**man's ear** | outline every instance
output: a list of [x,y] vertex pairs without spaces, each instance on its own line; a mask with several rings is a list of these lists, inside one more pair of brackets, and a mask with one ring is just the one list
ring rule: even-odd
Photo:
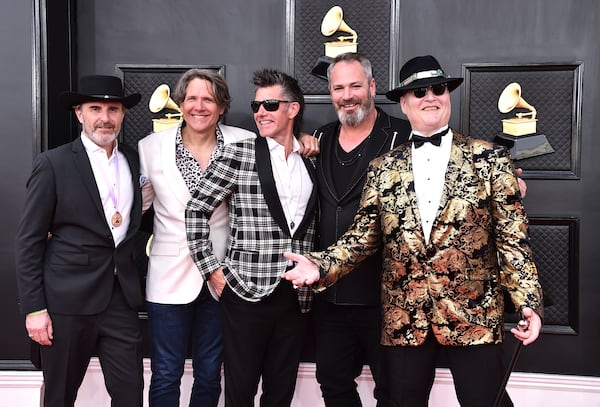
[[401,95],[399,99],[399,104],[403,113],[406,115],[406,105],[407,101],[404,95]]
[[74,107],[74,109],[73,110],[77,118],[81,125],[83,123],[83,119],[82,114],[83,116],[81,105]]
[[288,111],[290,118],[295,118],[297,115],[300,109],[300,103],[298,102],[291,102],[288,107]]

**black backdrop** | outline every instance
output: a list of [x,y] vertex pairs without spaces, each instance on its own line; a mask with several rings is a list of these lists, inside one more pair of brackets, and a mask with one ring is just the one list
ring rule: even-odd
[[[0,36],[0,45],[4,54],[0,84],[4,128],[1,153],[3,202],[1,219],[4,233],[0,235],[0,304],[4,329],[0,339],[0,369],[29,368],[29,345],[17,307],[13,257],[14,235],[33,156],[43,148],[63,143],[74,137],[69,114],[53,110],[57,92],[87,73],[119,74],[118,65],[223,65],[234,100],[226,123],[254,129],[248,104],[253,92],[249,79],[252,71],[265,66],[283,68],[289,66],[289,16],[303,0],[256,0],[250,3],[239,0],[223,0],[209,4],[188,0],[165,2],[134,0],[111,2],[96,0],[70,0],[66,2],[35,0],[31,3],[11,0],[10,12],[0,15],[1,26],[11,35]],[[527,211],[533,219],[532,233],[537,260],[556,305],[549,315],[549,325],[539,341],[522,352],[516,369],[523,371],[600,376],[599,364],[584,361],[600,360],[600,322],[597,311],[600,301],[595,288],[600,286],[595,257],[596,229],[600,223],[600,187],[596,180],[600,174],[596,157],[600,151],[599,142],[593,131],[595,114],[599,109],[600,50],[597,46],[600,29],[597,23],[600,6],[595,0],[582,0],[575,8],[570,0],[547,2],[523,2],[514,0],[474,3],[468,0],[389,0],[396,8],[397,25],[390,33],[397,36],[398,50],[394,53],[401,62],[415,55],[434,54],[451,75],[460,75],[464,64],[495,63],[516,64],[582,62],[583,92],[576,97],[581,106],[580,123],[575,133],[581,148],[574,154],[579,168],[574,178],[528,179]],[[306,111],[305,130],[309,131],[335,118],[330,106],[324,101],[310,102]],[[465,108],[464,94],[454,92],[451,124],[461,131],[461,113]],[[396,116],[402,115],[397,105],[382,104],[382,108]],[[41,44],[43,52],[35,53],[31,64],[33,44]],[[390,85],[383,79],[378,82],[379,93]],[[36,34],[24,21],[28,21],[40,31]],[[359,18],[361,13],[347,11],[348,16]],[[44,18],[36,18],[36,11],[42,12]],[[369,56],[369,49],[358,48]],[[393,69],[392,63],[381,70]]]

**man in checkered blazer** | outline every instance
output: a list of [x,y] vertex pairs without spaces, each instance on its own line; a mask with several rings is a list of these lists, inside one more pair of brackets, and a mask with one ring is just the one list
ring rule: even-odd
[[[304,107],[303,93],[295,79],[279,71],[266,69],[254,73],[253,81],[256,89],[255,100],[251,103],[255,121],[261,137],[227,145],[223,149],[222,156],[210,165],[186,209],[186,225],[190,252],[200,272],[219,295],[223,318],[225,389],[225,406],[253,406],[259,380],[262,376],[261,406],[290,406],[293,396],[305,329],[305,313],[311,309],[312,293],[306,286],[298,290],[280,277],[289,265],[283,255],[285,251],[306,252],[313,249],[315,233],[315,213],[317,201],[313,163],[300,155],[300,145],[295,137],[299,134]],[[224,201],[228,201],[231,228],[226,257],[221,263],[213,254],[210,242],[208,221],[212,213]]]

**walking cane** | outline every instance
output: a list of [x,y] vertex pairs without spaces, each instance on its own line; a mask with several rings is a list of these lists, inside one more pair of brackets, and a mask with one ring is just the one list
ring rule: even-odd
[[[513,369],[515,365],[523,346],[522,341],[518,340],[518,343],[514,351],[508,366],[506,370],[495,400],[493,407],[500,407],[505,394],[505,389]],[[521,319],[517,324],[517,328],[521,331],[527,330],[529,324],[527,320]]]

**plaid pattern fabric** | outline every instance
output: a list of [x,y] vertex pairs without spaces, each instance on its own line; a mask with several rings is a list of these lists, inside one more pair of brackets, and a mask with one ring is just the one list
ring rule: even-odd
[[[308,205],[304,220],[293,237],[277,223],[264,196],[256,166],[255,139],[224,146],[222,156],[210,165],[205,177],[200,182],[186,208],[186,227],[189,250],[198,268],[206,277],[221,265],[228,283],[232,290],[241,297],[252,302],[256,302],[271,294],[280,282],[280,276],[286,269],[287,261],[282,254],[287,251],[302,253],[313,250],[315,234],[314,206]],[[229,205],[230,227],[227,254],[222,264],[217,259],[212,253],[209,232],[208,221],[214,209],[226,199]],[[312,291],[306,287],[298,290],[300,305],[303,312],[310,310],[312,299]],[[313,169],[308,167],[309,174],[313,174]]]

